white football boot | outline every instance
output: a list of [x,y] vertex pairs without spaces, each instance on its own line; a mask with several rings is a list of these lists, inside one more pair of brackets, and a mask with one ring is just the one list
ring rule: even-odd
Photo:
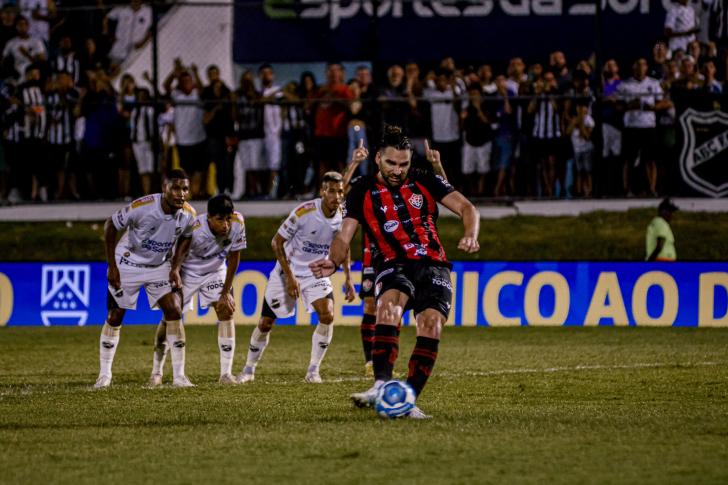
[[237,382],[241,384],[253,382],[255,379],[254,369],[248,366],[245,366],[243,370],[237,377]]
[[231,374],[223,374],[225,375],[221,375],[218,382],[222,385],[234,385],[238,384],[238,382],[236,378]]
[[419,407],[415,406],[406,416],[406,418],[413,419],[430,419],[433,417],[430,415],[426,415]]
[[174,378],[173,381],[172,386],[178,388],[186,388],[197,387],[184,375]]
[[100,375],[95,383],[93,387],[95,389],[103,389],[109,387],[111,383],[112,378],[111,375]]
[[163,378],[162,374],[151,374],[148,382],[148,386],[146,387],[153,388],[159,387],[161,386],[163,382]]
[[384,383],[384,381],[376,381],[374,385],[369,389],[363,392],[359,393],[354,393],[350,395],[350,397],[354,405],[358,407],[373,407],[380,388]]

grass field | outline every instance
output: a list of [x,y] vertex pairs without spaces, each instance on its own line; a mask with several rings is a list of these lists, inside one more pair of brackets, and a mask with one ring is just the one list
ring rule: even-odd
[[[310,348],[310,327],[277,327],[252,385],[229,387],[217,386],[218,358],[214,327],[188,328],[188,372],[197,389],[143,389],[151,366],[153,326],[124,327],[114,369],[113,387],[97,392],[89,390],[96,377],[99,328],[0,328],[0,483],[434,483],[728,483],[728,329],[614,328],[447,328],[435,372],[418,404],[435,418],[428,421],[381,421],[369,410],[352,409],[347,394],[366,388],[357,327],[339,327],[322,370],[324,385],[307,385],[302,382]],[[403,371],[414,340],[413,329],[405,328],[397,370]],[[251,327],[239,327],[235,369],[240,369]]]
[[[556,260],[565,261],[585,260],[600,261],[606,260],[643,261],[645,257],[645,229],[655,214],[655,210],[632,210],[625,212],[595,212],[576,217],[547,217],[521,216],[481,221],[480,242],[480,253],[469,255],[455,249],[462,234],[462,223],[454,218],[441,218],[437,225],[448,256],[454,260],[485,260],[518,261]],[[2,261],[104,261],[103,242],[103,222],[91,223],[75,223],[69,228],[65,223],[0,223],[0,245],[3,249]],[[703,261],[724,260],[728,251],[728,213],[702,213],[678,212],[672,225],[676,240],[678,259]],[[269,260],[273,258],[270,242],[283,218],[247,218],[248,249],[242,252],[242,260]],[[356,259],[360,253],[360,238],[356,237],[351,247]],[[245,204],[241,203],[239,208],[245,213]]]

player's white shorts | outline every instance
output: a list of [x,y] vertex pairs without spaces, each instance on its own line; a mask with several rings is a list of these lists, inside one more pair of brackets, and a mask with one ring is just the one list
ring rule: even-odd
[[484,174],[490,171],[490,162],[493,142],[488,142],[481,146],[477,147],[470,145],[464,141],[462,149],[462,172],[465,176],[476,172],[479,174]]
[[216,271],[201,276],[189,273],[182,273],[183,289],[183,295],[184,301],[183,306],[185,310],[193,310],[192,299],[195,293],[199,293],[199,308],[206,308],[220,299],[226,276],[227,271],[227,267],[223,265]]
[[[280,271],[275,268],[270,274],[266,288],[265,295],[265,300],[269,306],[278,318],[285,318],[291,316],[295,313],[296,305],[296,300],[288,295],[285,283],[285,279]],[[324,298],[333,291],[333,287],[329,278],[324,278],[318,279],[312,276],[307,278],[297,278],[299,285],[300,293],[308,313],[313,313],[314,309],[312,304],[317,300]]]
[[108,286],[109,291],[118,306],[123,309],[135,310],[141,285],[145,287],[150,307],[157,308],[157,301],[165,295],[171,292],[172,288],[169,278],[171,267],[169,260],[156,267],[135,264],[129,261],[121,254],[117,254],[116,258],[121,280],[121,289],[116,289]]

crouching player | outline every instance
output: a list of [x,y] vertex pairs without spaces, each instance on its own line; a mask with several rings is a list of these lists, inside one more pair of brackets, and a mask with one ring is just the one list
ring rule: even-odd
[[[184,359],[185,336],[181,325],[182,310],[180,265],[181,259],[174,257],[170,263],[169,256],[177,243],[177,254],[184,254],[189,245],[196,213],[186,201],[189,194],[189,179],[183,170],[172,170],[168,176],[163,193],[149,195],[139,199],[115,213],[106,221],[104,229],[105,248],[108,265],[108,294],[107,299],[108,313],[100,338],[100,372],[94,388],[107,388],[112,381],[112,366],[119,340],[122,321],[127,309],[135,309],[140,289],[144,285],[151,308],[162,308],[167,325],[165,338],[172,349],[173,366]],[[175,376],[173,385],[187,388],[190,381],[182,374]],[[126,230],[117,244],[118,231]]]
[[[199,307],[206,308],[212,305],[218,318],[218,345],[220,353],[220,384],[235,384],[236,381],[232,374],[232,368],[235,345],[235,328],[233,318],[235,306],[232,290],[233,280],[237,271],[240,258],[240,251],[246,247],[246,240],[244,220],[242,215],[234,210],[232,199],[227,195],[218,195],[208,201],[206,214],[202,214],[195,219],[188,255],[180,255],[183,259],[181,273],[183,288],[184,308],[191,308],[193,295],[199,294]],[[162,384],[163,367],[168,346],[164,337],[166,324],[164,320],[158,325],[150,385],[154,387]],[[176,370],[184,375],[184,368]]]
[[[245,367],[238,377],[238,382],[247,383],[254,380],[256,367],[269,342],[270,332],[276,319],[294,315],[297,298],[302,297],[308,313],[316,311],[319,323],[313,333],[311,355],[305,381],[311,383],[322,383],[319,369],[333,335],[333,288],[329,278],[316,279],[309,268],[309,263],[327,256],[332,242],[342,224],[341,204],[344,196],[343,176],[336,172],[326,172],[322,178],[321,197],[302,204],[294,209],[280,227],[271,243],[278,262],[270,274],[266,289],[260,320],[251,337]],[[355,296],[349,273],[349,257],[347,252],[344,267],[346,278],[345,289],[347,301],[353,301]]]

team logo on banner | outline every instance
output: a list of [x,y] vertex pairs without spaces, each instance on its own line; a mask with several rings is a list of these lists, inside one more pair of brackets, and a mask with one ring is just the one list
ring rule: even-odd
[[411,205],[417,209],[421,209],[423,202],[423,196],[420,194],[412,194],[410,198],[408,200]]
[[700,112],[690,108],[683,113],[680,118],[683,134],[683,146],[680,159],[680,167],[683,180],[692,188],[707,195],[714,197],[722,197],[728,194],[728,114],[717,111],[707,112]]
[[66,265],[50,264],[42,266],[41,299],[41,319],[45,326],[62,323],[70,323],[82,326],[87,322],[90,299],[90,280],[91,276],[90,265]]

